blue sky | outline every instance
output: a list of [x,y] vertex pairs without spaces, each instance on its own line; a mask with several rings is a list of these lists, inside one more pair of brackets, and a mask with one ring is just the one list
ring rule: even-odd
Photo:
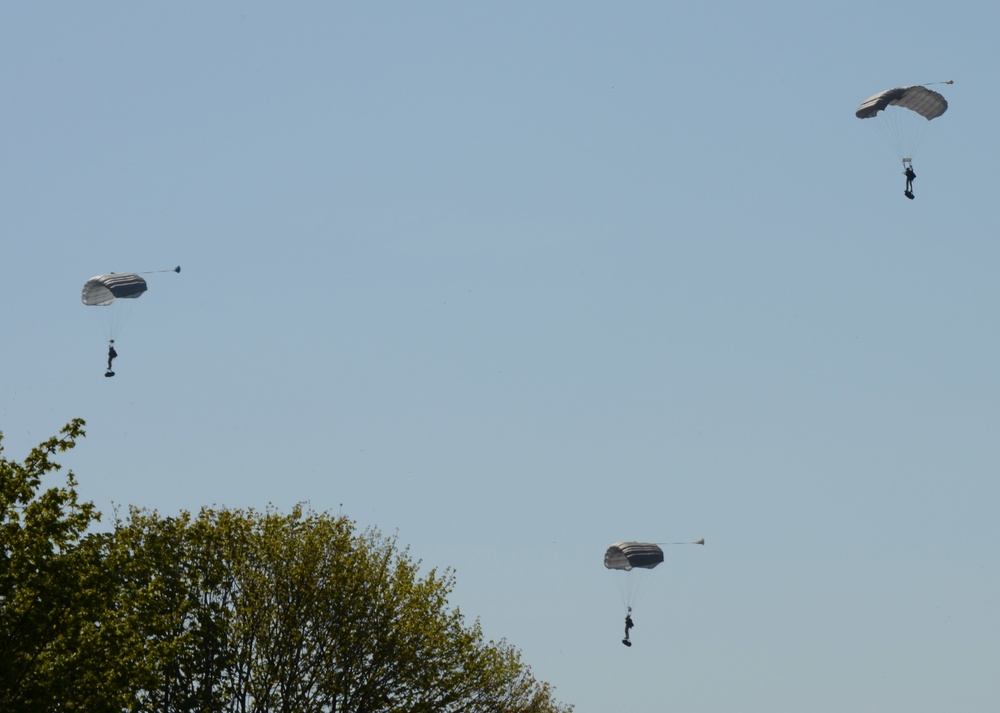
[[[985,711],[1000,701],[994,666],[1000,655],[1000,531],[996,519],[1000,413],[995,155],[997,10],[979,3],[689,3],[73,3],[7,5],[0,12],[0,172],[5,368],[0,376],[0,422],[8,457],[20,458],[74,416],[88,420],[88,437],[63,461],[79,476],[81,493],[105,511],[131,504],[172,512],[207,505],[285,509],[303,501],[398,535],[425,564],[457,569],[456,604],[492,638],[506,637],[576,711]],[[887,87],[947,79],[950,111],[930,126],[916,157],[916,201],[905,200],[898,160],[853,114],[860,101]],[[171,268],[184,271],[152,275],[117,342],[116,379],[103,378],[106,343],[100,320],[79,303],[82,283],[94,274]],[[703,537],[707,547],[672,547],[636,606],[632,649],[620,645],[623,604],[602,552],[618,539],[673,541]]]

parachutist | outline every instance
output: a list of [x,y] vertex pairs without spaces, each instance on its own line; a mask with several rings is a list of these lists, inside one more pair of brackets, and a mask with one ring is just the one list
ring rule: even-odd
[[113,345],[113,339],[109,345],[108,358],[108,366],[106,376],[112,376],[115,374],[112,370],[112,362],[118,355]]
[[630,629],[634,627],[634,624],[630,614],[631,610],[631,607],[629,607],[628,612],[625,618],[625,637],[621,642],[627,646],[631,646],[629,635]]
[[906,184],[904,192],[904,195],[910,199],[914,198],[912,182],[917,177],[911,165],[907,165],[903,175],[906,177]]

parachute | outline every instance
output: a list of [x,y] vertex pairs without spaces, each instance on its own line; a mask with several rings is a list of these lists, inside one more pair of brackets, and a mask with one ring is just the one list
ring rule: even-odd
[[613,543],[607,550],[604,559],[605,567],[614,572],[620,594],[627,611],[631,615],[632,608],[647,588],[650,580],[650,571],[664,561],[664,554],[659,545],[652,543],[630,541]]
[[652,569],[664,561],[664,555],[662,549],[654,543],[630,542],[619,542],[609,546],[604,559],[605,567],[609,569],[629,571],[637,567],[647,569]]
[[[905,165],[909,165],[921,142],[928,123],[944,114],[948,108],[948,102],[941,94],[922,85],[916,85],[885,90],[865,100],[856,110],[856,117],[864,120],[880,134],[896,155]],[[950,80],[944,84],[954,83]]]
[[147,291],[147,282],[137,274],[131,273],[118,274],[112,273],[94,277],[87,281],[82,289],[82,300],[84,305],[91,306],[109,306],[117,299],[136,299]]
[[874,118],[879,111],[883,111],[890,106],[896,106],[916,112],[929,121],[944,114],[948,107],[947,100],[939,93],[920,85],[895,88],[877,94],[863,102],[857,111],[856,116],[861,119]]
[[[99,307],[104,316],[106,335],[109,341],[109,350],[107,376],[114,376],[112,369],[112,361],[117,355],[114,346],[115,340],[122,328],[136,300],[148,290],[146,280],[137,273],[110,273],[93,277],[86,281],[82,289],[81,299],[84,305],[90,307]],[[180,266],[167,270],[162,270],[157,272],[180,272]]]
[[140,275],[133,273],[112,273],[93,277],[84,284],[82,291],[82,303],[89,307],[99,307],[102,314],[106,339],[112,344],[119,335],[128,319],[135,301],[147,291],[147,283]]
[[605,551],[604,566],[614,572],[626,608],[625,633],[622,643],[626,646],[631,647],[629,631],[634,625],[631,617],[633,605],[646,588],[652,570],[664,561],[664,553],[659,544],[705,544],[704,538],[693,542],[657,543],[630,541],[615,542]]

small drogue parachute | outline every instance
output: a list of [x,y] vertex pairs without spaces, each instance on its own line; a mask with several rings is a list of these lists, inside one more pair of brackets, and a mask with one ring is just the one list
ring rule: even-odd
[[[944,114],[948,108],[948,103],[943,95],[922,85],[890,88],[866,99],[856,110],[856,117],[867,121],[886,142],[904,164],[910,164],[921,142],[928,123]],[[951,79],[943,84],[953,84]]]

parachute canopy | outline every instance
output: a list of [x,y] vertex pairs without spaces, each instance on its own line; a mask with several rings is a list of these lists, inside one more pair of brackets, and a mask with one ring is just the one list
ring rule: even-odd
[[913,111],[922,116],[929,121],[944,114],[948,107],[947,100],[939,93],[920,85],[893,88],[872,96],[861,104],[856,112],[857,118],[862,119],[874,118],[878,113],[890,106],[896,106]]
[[606,552],[604,560],[605,567],[609,569],[630,571],[634,568],[652,569],[664,561],[664,555],[662,549],[654,543],[632,542],[619,542],[610,546]]
[[948,107],[948,102],[941,94],[921,85],[891,88],[873,96],[863,102],[856,111],[856,117],[865,120],[865,125],[873,129],[905,165],[909,166],[921,143],[925,131],[930,121],[944,114]]
[[94,277],[88,280],[85,284],[82,291],[82,300],[84,305],[91,306],[109,306],[117,299],[135,299],[141,296],[147,289],[147,283],[143,278],[134,273],[113,273]]

